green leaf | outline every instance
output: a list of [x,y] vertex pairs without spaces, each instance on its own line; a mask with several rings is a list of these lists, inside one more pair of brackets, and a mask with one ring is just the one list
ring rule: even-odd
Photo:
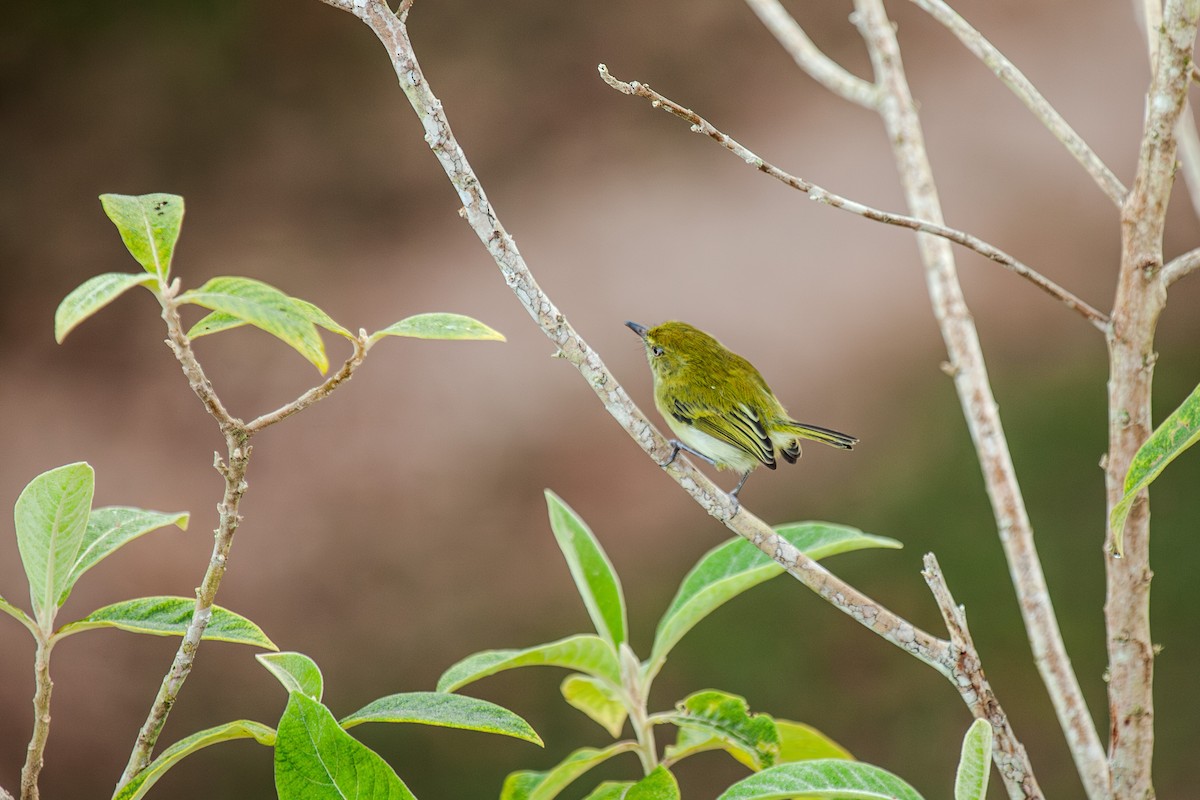
[[678,784],[672,773],[664,765],[659,765],[654,770],[628,789],[623,800],[680,800],[681,796]]
[[625,800],[629,788],[633,786],[633,782],[629,781],[605,781],[600,784],[590,793],[583,800]]
[[184,202],[182,197],[170,194],[157,193],[137,196],[104,194],[99,197],[104,211],[116,226],[128,250],[147,272],[158,277],[162,283],[166,283],[174,250],[179,234],[184,212]]
[[627,619],[622,589],[617,574],[599,542],[585,523],[561,498],[547,489],[545,493],[552,529],[597,632],[615,647],[626,641]]
[[523,718],[496,704],[475,698],[442,692],[411,692],[390,695],[376,700],[340,721],[342,728],[348,728],[367,722],[415,723],[485,732],[513,737],[543,746],[541,738]]
[[322,340],[306,310],[299,307],[294,300],[279,290],[260,281],[241,277],[218,277],[210,280],[197,290],[187,292],[179,297],[179,301],[190,303],[234,316],[277,337],[292,347],[323,373],[328,370],[328,361]]
[[636,750],[637,742],[623,741],[600,750],[585,747],[575,751],[550,770],[542,772],[526,771],[512,773],[505,779],[499,800],[552,800],[575,780],[594,767],[619,754]]
[[[157,635],[183,635],[191,621],[195,604],[194,598],[155,596],[123,601],[100,608],[82,619],[64,626],[57,632],[59,638],[87,630],[110,627],[137,633]],[[273,650],[278,649],[259,627],[246,618],[219,606],[212,606],[210,619],[202,639],[245,644]]]
[[325,706],[302,694],[293,692],[279,724],[275,748],[275,779],[278,800],[416,800],[390,766],[377,754],[345,732]]
[[325,312],[314,304],[298,298],[290,298],[298,313],[310,322],[329,331],[350,339],[356,338],[349,330],[335,321]]
[[87,522],[86,530],[75,561],[72,565],[66,586],[57,601],[60,607],[66,601],[72,588],[81,575],[123,545],[149,532],[171,525],[186,531],[190,515],[185,512],[161,512],[128,507],[104,507],[92,510]]
[[[659,623],[650,657],[644,669],[647,676],[653,678],[661,668],[669,652],[686,633],[702,619],[726,602],[746,590],[782,573],[782,567],[748,541],[740,537],[735,537],[707,553],[686,576],[670,605]],[[812,558],[819,559],[841,553],[868,548],[898,548],[903,545],[893,539],[867,534],[855,528],[823,522],[802,522],[775,526],[775,532]]]
[[780,747],[779,735],[773,720],[766,714],[750,714],[745,699],[728,693],[712,690],[705,690],[689,696],[677,705],[678,714],[671,715],[670,721],[681,727],[690,727],[716,738],[722,747],[753,769],[762,769],[773,764],[778,756]]
[[323,695],[323,676],[315,661],[302,653],[291,651],[287,652],[265,653],[256,654],[256,659],[279,680],[288,692],[297,692],[320,702]]
[[507,341],[503,335],[486,325],[470,317],[458,314],[440,312],[414,315],[393,324],[372,334],[368,340],[370,345],[386,336],[400,336],[427,339],[454,340],[484,340]]
[[120,273],[105,273],[89,279],[67,295],[60,303],[55,314],[55,341],[61,344],[71,330],[131,288],[138,285],[147,285],[154,282],[155,278],[142,274]]
[[1110,521],[1113,532],[1113,552],[1119,556],[1123,554],[1123,535],[1126,521],[1132,504],[1142,490],[1147,488],[1171,462],[1200,439],[1200,384],[1194,391],[1155,429],[1139,449],[1132,460],[1124,482],[1124,496],[1112,509]]
[[801,795],[807,798],[823,798],[841,800],[922,800],[921,795],[901,779],[881,768],[855,761],[837,760],[809,760],[778,765],[753,774],[729,787],[717,800],[789,800]]
[[471,655],[447,669],[438,681],[437,692],[453,692],[465,685],[499,672],[520,667],[541,665],[563,667],[586,673],[607,681],[614,686],[620,685],[620,672],[616,654],[611,645],[596,635],[584,634],[521,650],[501,650],[485,651]]
[[801,723],[777,719],[775,721],[780,740],[779,762],[787,762],[820,759],[835,759],[854,760],[850,752],[824,734],[812,727]]
[[263,724],[248,720],[237,720],[194,733],[167,748],[142,771],[113,796],[113,800],[140,800],[166,771],[188,755],[213,744],[239,739],[252,738],[261,744],[269,747],[274,745],[276,738],[275,730]]
[[573,674],[564,679],[560,687],[561,694],[570,705],[581,711],[604,728],[614,738],[620,737],[627,715],[626,708],[620,701],[610,684],[587,675]]
[[983,719],[976,719],[969,728],[964,738],[955,781],[955,800],[985,800],[990,774],[993,732],[989,723]]
[[248,324],[245,320],[231,314],[219,311],[213,311],[197,322],[185,335],[190,339],[195,339],[204,336],[244,326]]
[[86,531],[94,489],[94,471],[86,462],[78,462],[50,470],[34,478],[25,488],[17,499],[14,510],[14,521],[19,550],[30,586],[32,609],[42,631],[50,633],[58,607],[58,599],[70,590],[71,570],[78,557]]
[[37,635],[38,629],[37,623],[27,614],[20,608],[10,603],[0,595],[0,610],[8,614],[26,626],[31,632]]

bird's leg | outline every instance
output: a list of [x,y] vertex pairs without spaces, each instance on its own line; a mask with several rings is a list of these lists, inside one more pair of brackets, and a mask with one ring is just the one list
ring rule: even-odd
[[739,493],[745,484],[752,470],[748,470],[742,474],[742,476],[738,484],[729,494],[729,496],[733,503],[735,511],[740,507],[740,502],[738,496]]
[[680,441],[672,438],[668,443],[672,446],[672,452],[670,458],[661,466],[664,468],[670,466],[676,459],[681,450],[699,458],[711,465],[716,466],[716,462],[708,456],[692,448]]

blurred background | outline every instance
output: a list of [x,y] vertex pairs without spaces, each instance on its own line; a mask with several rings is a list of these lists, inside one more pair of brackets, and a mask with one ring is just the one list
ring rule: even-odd
[[[132,291],[55,345],[52,322],[58,300],[94,273],[137,270],[96,199],[101,192],[183,194],[188,210],[173,269],[187,288],[224,273],[252,276],[317,303],[347,327],[377,329],[412,313],[443,309],[472,315],[506,333],[507,344],[386,340],[336,396],[256,438],[241,526],[218,602],[257,621],[281,648],[306,652],[324,668],[327,702],[340,716],[390,692],[432,689],[443,669],[477,649],[529,646],[587,630],[589,622],[548,527],[542,490],[552,488],[591,524],[623,578],[635,648],[647,655],[655,623],[694,561],[728,537],[630,441],[527,317],[469,228],[375,37],[349,14],[308,2],[7,3],[0,24],[0,407],[5,424],[0,496],[7,507],[36,473],[81,459],[97,469],[96,503],[192,511],[191,529],[148,535],[89,573],[61,612],[64,622],[121,598],[192,593],[206,566],[222,483],[210,464],[222,441],[169,354],[154,300]],[[841,555],[827,565],[884,604],[937,634],[944,630],[919,574],[922,553],[936,551],[957,599],[966,605],[987,672],[1050,797],[1083,794],[1032,659],[945,359],[911,234],[815,204],[751,169],[674,120],[604,86],[595,66],[653,85],[783,168],[869,205],[904,210],[879,119],[828,94],[799,72],[744,5],[732,1],[568,3],[419,0],[409,20],[419,58],[489,196],[543,287],[652,417],[649,373],[638,341],[621,323],[688,319],[754,361],[798,419],[855,433],[863,442],[851,455],[811,445],[798,466],[756,475],[742,500],[768,522],[827,519],[903,540],[906,549]],[[1103,739],[1107,736],[1102,561],[1106,354],[1102,336],[1085,321],[998,266],[960,250],[960,276],[977,323],[1068,647]],[[710,686],[746,696],[752,708],[816,725],[861,758],[897,772],[929,797],[948,796],[968,713],[946,682],[783,576],[731,602],[684,639],[655,685],[654,709]],[[907,3],[891,3],[949,224],[985,237],[1104,309],[1111,305],[1119,243],[1117,211],[1067,153],[957,41]],[[1149,71],[1132,3],[959,0],[956,6],[1018,64],[1126,184],[1131,180]],[[42,781],[44,798],[108,797],[178,641],[105,630],[73,638],[55,650],[53,723]],[[608,735],[557,697],[561,670],[518,670],[468,688],[525,716],[546,740],[546,749],[476,733],[411,726],[357,728],[422,798],[494,798],[509,770],[549,767],[579,745],[604,746]],[[1200,724],[1194,692],[1197,457],[1188,453],[1154,485],[1157,783],[1162,796],[1186,795]],[[161,743],[234,718],[276,723],[286,696],[243,646],[205,643]],[[309,364],[268,335],[248,328],[199,341],[197,351],[226,405],[245,419],[279,406],[319,380]],[[161,798],[273,797],[270,752],[246,742],[217,746],[185,760],[153,790]],[[1200,277],[1177,283],[1160,327],[1155,417],[1166,415],[1200,380]],[[0,624],[0,784],[15,791],[31,723],[33,642],[7,617]],[[817,44],[861,76],[870,72],[846,2],[790,4]],[[706,800],[745,772],[715,752],[680,765],[686,798]],[[0,594],[25,606],[25,581],[12,534],[0,535]],[[1167,255],[1196,246],[1196,213],[1177,191]],[[636,777],[632,756],[596,776]]]

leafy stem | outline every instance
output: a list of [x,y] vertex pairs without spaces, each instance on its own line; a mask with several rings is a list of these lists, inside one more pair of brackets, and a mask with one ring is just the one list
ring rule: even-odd
[[21,800],[37,800],[39,796],[38,779],[43,765],[45,748],[49,733],[50,721],[50,701],[53,684],[50,676],[49,665],[50,654],[55,641],[54,637],[39,629],[35,633],[37,644],[35,659],[34,723],[33,730],[27,749],[27,757],[21,773]]

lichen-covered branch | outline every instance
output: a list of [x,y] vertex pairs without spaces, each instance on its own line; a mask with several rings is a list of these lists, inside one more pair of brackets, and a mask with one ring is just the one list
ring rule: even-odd
[[689,123],[693,131],[706,135],[749,165],[789,186],[807,194],[812,200],[862,216],[868,219],[942,237],[972,250],[1027,280],[1086,319],[1100,331],[1107,332],[1109,319],[1106,315],[1074,294],[1000,249],[973,235],[927,220],[880,210],[843,197],[774,166],[697,114],[638,81],[624,82],[611,75],[605,65],[601,64],[598,69],[603,80],[616,91],[650,100],[653,106]]
[[[1124,478],[1135,453],[1152,431],[1151,390],[1155,360],[1154,333],[1165,302],[1167,283],[1190,269],[1188,256],[1174,263],[1171,276],[1164,268],[1163,242],[1168,204],[1175,174],[1178,124],[1186,106],[1200,7],[1200,0],[1167,0],[1156,34],[1155,57],[1135,178],[1121,214],[1122,253],[1109,342],[1109,449],[1104,463],[1108,511],[1122,498]],[[1154,649],[1150,629],[1149,507],[1145,497],[1134,504],[1125,524],[1123,558],[1106,558],[1106,633],[1109,662],[1108,700],[1111,727],[1109,757],[1113,796],[1119,800],[1154,798],[1151,768],[1154,739],[1153,667]],[[1106,552],[1112,545],[1112,531],[1106,532]]]
[[[1107,774],[1103,750],[1064,645],[1035,546],[1032,529],[990,383],[976,328],[959,284],[952,251],[945,240],[919,234],[918,241],[933,309],[947,348],[953,379],[977,454],[1037,666],[1050,695],[1089,798],[1099,800],[1107,796]],[[916,107],[907,82],[893,25],[887,16],[881,0],[856,0],[856,21],[868,49],[877,80],[885,96],[880,111],[890,141],[907,203],[914,216],[941,223],[942,213]],[[1012,797],[1027,796],[1028,786],[1005,782]]]

